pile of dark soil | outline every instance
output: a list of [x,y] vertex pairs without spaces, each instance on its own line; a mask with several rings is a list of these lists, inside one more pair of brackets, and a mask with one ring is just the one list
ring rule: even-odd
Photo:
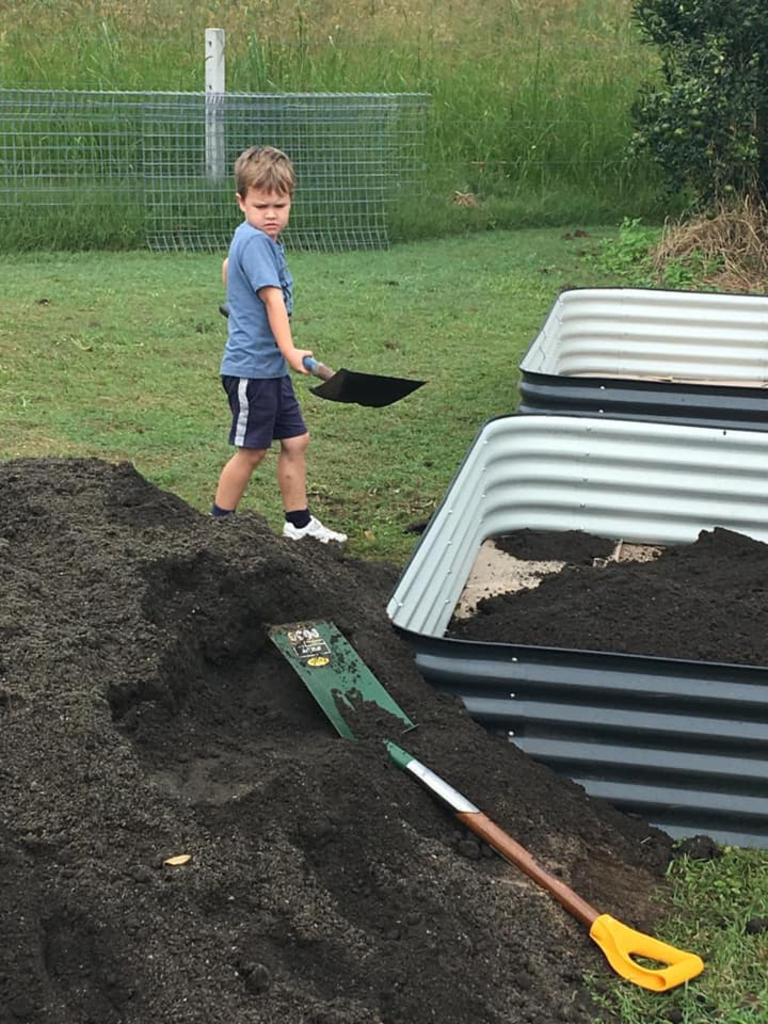
[[[356,561],[314,543],[282,541],[252,514],[218,524],[148,483],[130,466],[78,460],[23,460],[0,465],[0,1021],[5,1024],[440,1024],[588,1021],[592,1012],[581,981],[583,970],[609,974],[601,954],[575,921],[513,868],[480,848],[429,796],[389,763],[377,738],[354,743],[339,739],[267,636],[267,624],[315,618],[332,619],[418,725],[406,746],[475,801],[595,906],[647,931],[654,929],[650,895],[669,859],[669,839],[641,822],[616,812],[479,728],[455,702],[438,697],[414,669],[411,653],[394,634],[383,611],[398,574],[391,567]],[[169,856],[191,855],[183,866],[166,865]]]
[[519,559],[534,561],[562,561],[574,565],[592,565],[595,558],[607,558],[616,546],[615,542],[604,538],[596,537],[582,531],[573,530],[556,532],[527,529],[522,529],[495,538],[494,542],[497,548]]
[[601,568],[585,563],[584,552],[591,550],[583,535],[575,538],[572,552],[567,535],[536,535],[534,544],[527,530],[504,538],[505,550],[529,552],[523,556],[567,561],[561,573],[545,576],[536,589],[516,591],[481,600],[474,618],[452,622],[451,635],[478,640],[571,649],[608,651],[707,661],[768,665],[768,545],[724,529],[701,532],[695,543],[667,547],[656,561],[614,563]]

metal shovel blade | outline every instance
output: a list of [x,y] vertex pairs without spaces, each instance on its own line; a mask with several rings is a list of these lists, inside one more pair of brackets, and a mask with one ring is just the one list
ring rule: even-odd
[[[324,383],[310,389],[318,397],[328,400],[370,407],[383,407],[395,403],[426,383],[426,381],[391,377],[341,369],[335,373],[311,357],[305,357],[304,364],[313,373],[324,378]],[[219,312],[227,318],[230,312],[228,303],[219,305]]]
[[426,383],[425,381],[384,376],[340,369],[332,377],[316,387],[309,389],[318,397],[333,401],[356,404],[369,407],[382,407],[395,403]]
[[335,625],[328,621],[307,621],[274,626],[269,631],[270,638],[299,676],[338,733],[347,740],[357,738],[343,716],[343,707],[354,709],[356,702],[372,702],[403,723],[403,731],[415,728],[414,724],[373,674]]

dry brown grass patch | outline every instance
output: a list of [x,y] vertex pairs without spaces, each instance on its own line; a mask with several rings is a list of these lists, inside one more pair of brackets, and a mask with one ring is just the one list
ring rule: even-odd
[[452,198],[453,204],[464,207],[475,208],[480,206],[479,200],[475,194],[471,192],[454,191]]
[[702,269],[703,283],[710,284],[720,291],[761,292],[768,290],[768,208],[764,202],[753,197],[747,197],[737,204],[722,206],[714,213],[666,226],[660,242],[653,252],[654,266],[661,275],[671,263],[694,264]]

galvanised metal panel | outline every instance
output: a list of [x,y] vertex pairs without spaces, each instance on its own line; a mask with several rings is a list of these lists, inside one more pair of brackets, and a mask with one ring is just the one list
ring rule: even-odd
[[582,785],[590,795],[603,798],[628,812],[637,813],[676,837],[706,832],[719,842],[768,848],[768,671],[748,666],[687,661],[603,652],[578,651],[429,637],[400,630],[414,648],[417,668],[435,687],[462,699],[470,714],[492,732],[506,737],[530,756]]
[[422,634],[442,636],[484,539],[520,529],[577,530],[625,541],[666,544],[693,541],[701,530],[720,525],[768,542],[768,434],[755,431],[728,430],[591,417],[518,415],[495,418],[481,428],[404,572],[389,603],[388,612],[395,625]]
[[738,428],[768,431],[768,390],[756,388],[722,387],[687,384],[669,384],[645,381],[615,380],[607,382],[598,378],[561,377],[522,372],[519,387],[520,401],[516,410],[521,413],[588,415],[602,415],[648,421],[660,420],[690,425],[701,425],[731,429]]
[[639,289],[579,289],[562,292],[521,362],[520,411],[617,416],[647,420],[660,419],[683,423],[768,430],[768,297]]
[[610,538],[663,544],[693,541],[702,528],[727,527],[768,542],[768,433],[582,417],[510,416],[489,421],[479,433],[401,577],[387,610],[394,625],[413,645],[419,670],[433,685],[461,697],[473,717],[508,737],[532,756],[583,785],[588,792],[641,815],[676,836],[706,832],[722,842],[768,847],[768,668],[459,640],[443,635],[481,545],[486,538],[524,528],[552,530],[578,529]]
[[692,380],[720,384],[738,382],[768,387],[768,297],[760,296],[639,289],[571,289],[560,294],[541,330],[521,362],[521,369],[531,372],[564,375],[647,377],[656,380]]

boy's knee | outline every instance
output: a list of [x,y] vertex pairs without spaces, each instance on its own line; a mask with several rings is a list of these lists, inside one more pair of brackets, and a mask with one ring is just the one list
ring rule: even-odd
[[263,459],[266,453],[265,450],[261,449],[239,448],[236,456],[252,468],[256,468]]
[[282,450],[289,455],[300,455],[304,453],[309,445],[310,439],[309,433],[294,437],[283,439],[281,442]]

